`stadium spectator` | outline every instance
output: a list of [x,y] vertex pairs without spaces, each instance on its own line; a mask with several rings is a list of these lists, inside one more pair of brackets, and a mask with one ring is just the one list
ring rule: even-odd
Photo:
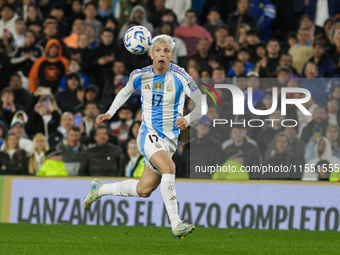
[[[68,65],[69,71],[69,73],[76,73],[79,77],[79,85],[82,86],[88,87],[89,85],[89,80],[86,74],[80,73],[81,67],[77,59],[71,59],[69,62],[69,67]],[[66,88],[66,79],[67,75],[64,77],[63,77],[61,81],[59,86],[59,90],[62,90]]]
[[136,140],[132,139],[127,143],[127,147],[128,161],[125,165],[125,176],[128,177],[140,178],[142,175],[144,171],[144,157],[140,154],[138,150]]
[[[259,166],[262,160],[261,155],[259,149],[257,145],[254,141],[247,138],[247,130],[245,126],[239,125],[232,125],[230,133],[230,138],[222,143],[223,157],[224,162],[231,159],[235,158],[235,155],[239,153],[243,155],[237,156],[242,158],[242,165],[247,166]],[[254,178],[257,176],[249,172],[250,178]]]
[[285,167],[293,169],[297,169],[297,171],[285,171],[283,170],[278,172],[270,171],[258,174],[258,178],[273,179],[300,179],[302,174],[299,170],[301,163],[297,157],[292,153],[290,151],[290,140],[287,134],[283,132],[279,132],[275,137],[272,143],[268,148],[268,152],[269,159],[263,164],[268,167],[270,166],[274,167],[276,166]]
[[101,0],[99,1],[98,2],[98,6],[96,19],[97,19],[102,23],[104,24],[105,20],[113,18],[112,12],[113,8],[113,1],[109,0]]
[[29,156],[32,154],[33,150],[33,144],[31,140],[27,138],[27,136],[25,128],[25,122],[20,119],[16,119],[11,125],[11,127],[10,132],[16,134],[19,140],[19,148],[25,151],[27,153],[25,154]]
[[153,25],[147,21],[147,18],[145,9],[140,5],[136,5],[131,11],[130,13],[129,20],[123,24],[121,28],[120,27],[120,32],[118,36],[119,39],[123,39],[125,34],[128,29],[129,25],[129,22],[136,22],[142,26],[146,27],[153,35],[154,30]]
[[70,128],[75,125],[75,121],[74,116],[71,112],[64,112],[61,116],[59,125],[55,131],[56,132],[51,133],[48,139],[49,144],[51,148],[55,148],[60,141],[67,137],[67,133]]
[[229,30],[230,35],[234,37],[237,42],[239,38],[239,31],[240,27],[243,23],[247,24],[252,28],[256,27],[256,23],[255,19],[251,16],[247,14],[249,9],[249,0],[237,0],[237,5],[236,12],[229,14],[227,21],[227,23]]
[[279,68],[285,66],[291,69],[292,75],[293,73],[294,77],[298,77],[299,75],[297,71],[292,65],[293,63],[292,56],[286,53],[282,53],[280,57],[277,68]]
[[89,3],[85,4],[84,15],[85,13],[84,25],[91,25],[95,28],[96,36],[94,36],[98,39],[100,36],[101,35],[103,26],[101,22],[96,19],[97,12],[97,8],[95,4],[92,2],[87,2]]
[[250,7],[248,13],[248,15],[252,16],[255,20],[258,28],[260,32],[260,35],[261,41],[268,42],[269,39],[272,38],[273,31],[272,30],[272,25],[276,17],[276,8],[272,1],[270,0],[250,0]]
[[99,46],[95,48],[88,54],[86,63],[87,69],[93,76],[93,79],[100,89],[100,94],[104,86],[106,77],[109,76],[112,71],[113,61],[114,63],[116,52],[116,48],[114,42],[114,38],[113,31],[109,29],[104,29],[101,35],[101,42]]
[[67,30],[68,35],[71,32],[74,21],[74,20],[79,19],[84,20],[85,18],[85,16],[82,10],[82,1],[80,0],[73,0],[71,4],[71,9],[69,15],[67,15],[66,20],[66,24],[68,25]]
[[51,88],[53,94],[57,91],[59,84],[62,78],[68,71],[68,59],[62,56],[62,48],[60,43],[56,39],[52,39],[47,42],[46,46],[45,51],[46,56],[38,58],[31,68],[29,75],[30,89],[31,93],[34,93],[39,86]]
[[209,49],[209,55],[212,56],[217,59],[218,57],[222,56],[226,46],[225,44],[225,40],[228,35],[228,29],[226,25],[222,25],[218,27],[217,27],[214,32],[214,38],[215,38],[211,45]]
[[285,126],[284,131],[288,136],[290,141],[290,145],[289,152],[297,157],[303,165],[305,162],[304,157],[306,145],[302,140],[297,137],[298,133],[298,128],[296,127],[286,127]]
[[12,5],[6,3],[1,6],[0,13],[1,18],[0,23],[0,38],[4,36],[2,35],[5,33],[11,33],[11,34],[15,33],[15,21],[19,18],[17,14],[18,13],[15,13]]
[[67,136],[65,139],[61,140],[57,146],[58,149],[60,150],[63,157],[63,160],[65,168],[69,176],[78,176],[81,160],[81,153],[86,150],[86,147],[80,141],[81,137],[81,133],[79,128],[77,127],[72,127],[68,129]]
[[143,6],[144,8],[146,7],[145,2],[144,0],[122,0],[124,1],[120,1],[120,6],[119,23],[119,27],[120,27],[124,26],[122,25],[129,21],[130,14],[133,8],[138,5]]
[[120,142],[124,142],[128,137],[129,131],[130,128],[133,123],[133,112],[130,105],[127,103],[120,107],[120,108],[118,112],[118,120],[110,124],[110,130],[111,128],[113,134],[117,136],[119,138]]
[[306,144],[312,139],[320,138],[320,137],[325,135],[327,126],[328,126],[328,116],[325,108],[321,105],[317,105],[314,109],[314,110],[312,114],[313,120],[306,125],[303,129],[303,131],[301,135],[301,140],[305,142]]
[[204,28],[196,23],[197,20],[196,11],[192,9],[190,9],[186,11],[185,20],[185,24],[176,28],[173,35],[180,38],[185,42],[188,53],[188,57],[194,54],[196,50],[196,45],[200,37],[206,37],[210,43],[210,45],[213,41],[213,39],[208,31]]
[[312,51],[313,53],[311,42],[311,37],[310,32],[308,28],[302,28],[304,27],[300,28],[299,29],[297,34],[298,44],[291,46],[288,53],[292,56],[293,60],[293,67],[297,69],[297,70],[301,75],[304,64],[312,57]]
[[31,105],[31,94],[26,90],[22,87],[22,80],[21,76],[17,73],[13,73],[11,76],[9,83],[9,87],[13,90],[14,94],[14,104],[19,105],[19,104],[23,106],[23,109],[27,112],[29,112]]
[[24,108],[20,105],[15,104],[15,95],[13,89],[9,87],[5,88],[1,91],[1,109],[0,115],[2,120],[6,122],[7,125],[9,125],[16,111],[20,109],[22,109]]
[[99,45],[100,41],[100,39],[96,37],[96,31],[94,26],[90,24],[89,24],[85,26],[85,34],[87,35],[88,39],[88,44],[91,49],[95,48]]
[[130,140],[137,139],[138,132],[141,125],[141,121],[137,120],[134,120],[129,129],[128,137],[127,138],[122,144],[121,142],[121,147],[123,151],[124,155],[128,156],[127,151],[128,143]]
[[260,69],[259,73],[261,77],[266,77],[271,78],[275,76],[275,74],[277,67],[279,63],[280,56],[280,52],[281,48],[278,40],[276,39],[270,39],[267,44],[266,50],[267,49],[268,56],[267,58],[263,58],[261,62]]
[[[220,158],[222,150],[221,149],[221,145],[219,141],[209,135],[211,129],[211,125],[210,120],[207,116],[203,116],[197,123],[195,127],[196,133],[189,141],[189,142],[184,145],[182,157],[184,168],[181,173],[178,168],[178,177],[182,177],[189,178],[191,174],[195,172],[194,166],[209,166],[216,165],[216,163],[222,163],[217,160]],[[211,178],[209,172],[207,173],[202,173],[194,177],[198,178]]]
[[167,9],[165,7],[165,0],[154,0],[153,3],[155,10],[150,13],[150,21],[155,29],[159,27],[162,23],[162,17],[164,13]]
[[26,25],[27,29],[31,24],[42,24],[41,13],[39,13],[39,9],[33,4],[29,4],[27,8],[27,12],[26,16],[25,13],[22,18],[24,18]]
[[41,167],[36,174],[38,176],[68,176],[68,174],[66,170],[63,162],[63,158],[60,150],[58,149],[52,148],[45,152],[46,159],[44,163],[43,163]]
[[43,24],[43,28],[42,33],[43,31],[42,37],[37,41],[39,45],[41,45],[44,49],[46,46],[47,42],[51,39],[55,39],[59,40],[57,33],[58,33],[58,29],[56,20],[52,17],[53,18],[45,19],[45,20]]
[[167,9],[171,9],[175,14],[177,18],[178,23],[181,25],[185,24],[187,11],[188,10],[192,7],[192,4],[190,0],[183,0],[179,2],[172,1],[170,0],[166,0],[165,6]]
[[58,29],[58,36],[59,38],[63,38],[67,35],[68,25],[66,22],[64,10],[60,4],[56,3],[54,3],[50,11],[49,15],[55,18],[57,23]]
[[237,48],[238,46],[233,37],[234,36],[227,35],[224,40],[224,49],[222,50],[223,54],[219,57],[218,57],[217,61],[221,66],[225,68],[225,71],[228,71],[233,64],[233,63],[236,59]]
[[55,98],[57,102],[58,106],[61,110],[63,112],[67,111],[68,112],[72,112],[76,106],[81,102],[78,101],[77,94],[77,89],[80,85],[80,79],[79,74],[71,72],[73,73],[68,73],[66,77],[66,89],[63,91],[61,91],[56,94]]
[[[306,164],[302,178],[303,181],[316,181],[322,179],[328,179],[329,177],[330,169],[335,169],[335,166],[340,164],[340,159],[336,157],[332,156],[332,151],[331,146],[329,140],[325,137],[320,137],[317,142],[315,148],[315,157]],[[329,165],[330,164],[332,165],[331,168],[325,166],[325,164]],[[314,167],[315,171],[312,171]],[[321,167],[318,166],[321,165]]]
[[244,75],[245,69],[245,64],[240,60],[236,59],[233,64],[228,71],[228,77],[238,77],[242,75]]
[[79,175],[84,176],[120,176],[124,175],[122,169],[122,151],[120,147],[108,143],[109,141],[108,129],[104,126],[98,126],[95,130],[94,138],[96,142],[96,146],[88,149],[83,153],[81,164],[79,172]]
[[317,0],[312,0],[304,3],[306,3],[306,8],[305,13],[309,15],[314,21],[315,19],[315,25],[322,27],[325,21],[328,17],[332,17],[339,13],[340,11],[340,3],[337,1],[333,1],[329,0],[321,2]]
[[339,106],[339,102],[337,99],[333,98],[331,98],[327,103],[326,107],[328,116],[328,123],[330,124],[337,125],[337,127],[340,123],[340,117]]
[[332,77],[334,72],[336,68],[336,64],[334,64],[332,60],[327,57],[325,53],[325,46],[323,42],[319,40],[315,40],[313,44],[313,55],[311,59],[309,61],[313,62],[318,65],[317,66],[319,71],[319,74],[323,77]]
[[188,59],[194,59],[198,65],[199,70],[203,69],[204,68],[209,68],[209,61],[211,56],[209,54],[210,43],[207,37],[202,37],[200,38],[199,38],[197,43],[196,46],[196,53],[191,56],[190,55],[187,59],[188,62]]
[[[252,89],[252,106],[255,107],[257,103],[263,99],[265,95],[265,92],[260,89],[260,83],[259,74],[253,71],[249,71],[247,74],[247,87],[251,87]],[[249,102],[248,101],[248,91],[246,91],[244,92],[245,96],[245,102]],[[249,108],[248,103],[245,104],[245,108],[248,112],[249,110]]]
[[215,36],[215,31],[217,31],[219,27],[224,26],[224,23],[221,18],[221,15],[217,7],[212,7],[209,11],[208,15],[207,16],[207,21],[203,26],[211,35],[214,40],[216,39]]
[[90,133],[93,128],[95,120],[95,119],[99,114],[100,112],[98,107],[96,103],[94,102],[89,102],[85,105],[83,121],[85,128],[85,132],[86,136],[90,136]]
[[78,48],[69,49],[70,56],[70,60],[76,60],[79,64],[81,67],[81,72],[85,72],[87,54],[88,55],[90,51],[88,35],[85,33],[83,33],[78,36]]
[[37,59],[38,58],[44,55],[44,50],[40,45],[36,43],[36,36],[33,30],[27,30],[25,33],[25,44],[21,47],[16,48],[16,49],[13,53],[13,55],[10,60],[10,61],[13,66],[14,71],[21,71],[25,77],[28,77],[31,68],[32,68],[33,64]]
[[27,173],[27,161],[26,152],[23,150],[19,148],[19,139],[17,135],[13,133],[9,133],[6,137],[5,145],[4,149],[0,154],[0,175],[26,175]]
[[328,57],[332,60],[334,64],[338,65],[340,58],[339,59],[340,53],[340,31],[338,30],[336,31],[335,31],[333,36],[332,37],[332,42],[331,46],[327,49],[326,53]]
[[26,126],[26,130],[28,134],[31,138],[37,133],[42,133],[48,138],[54,132],[55,132],[59,124],[60,118],[60,111],[54,98],[52,94],[48,95],[41,95],[38,100],[38,102],[34,105],[34,109],[30,115]]
[[85,29],[83,21],[81,18],[78,18],[73,21],[73,22],[71,34],[63,39],[63,41],[69,49],[70,48],[78,48],[78,38],[80,34],[84,32]]
[[267,150],[269,146],[274,139],[277,133],[283,131],[283,128],[280,121],[284,120],[284,116],[281,115],[281,111],[278,107],[273,113],[269,115],[268,119],[273,120],[269,122],[270,124],[267,123],[267,127],[266,127],[259,132],[256,139],[258,146],[263,157],[264,157]]
[[304,72],[306,79],[304,79],[300,85],[301,87],[306,89],[310,91],[312,97],[317,104],[321,104],[325,106],[328,100],[329,96],[329,89],[328,89],[326,80],[320,75],[319,76],[319,71],[317,65],[313,62],[308,62],[305,67]]
[[331,145],[332,151],[332,155],[338,158],[340,158],[340,143],[339,145],[340,139],[340,129],[338,125],[335,125],[329,124],[326,130],[326,137],[329,141]]
[[22,18],[18,18],[15,22],[15,30],[12,35],[13,35],[14,41],[14,45],[15,43],[16,48],[19,47],[23,47],[25,44],[25,37],[24,33],[26,28],[26,26],[23,19]]
[[42,133],[38,133],[34,136],[33,141],[33,152],[31,156],[29,157],[28,162],[28,173],[31,175],[36,175],[36,174],[41,167],[44,162],[45,162],[46,158],[45,153],[49,150],[49,146],[46,138]]

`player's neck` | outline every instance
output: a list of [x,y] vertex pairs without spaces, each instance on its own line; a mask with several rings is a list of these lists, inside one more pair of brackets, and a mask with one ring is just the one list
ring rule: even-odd
[[155,65],[153,68],[153,72],[158,75],[162,75],[166,73],[169,69],[169,67],[165,68],[155,68]]

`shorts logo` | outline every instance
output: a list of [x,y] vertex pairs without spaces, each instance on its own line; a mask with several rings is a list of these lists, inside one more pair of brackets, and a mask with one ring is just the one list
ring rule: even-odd
[[159,92],[162,90],[162,83],[160,82],[156,82],[155,85],[155,89],[158,93]]
[[172,83],[170,83],[166,85],[166,91],[169,92],[173,92],[174,88]]

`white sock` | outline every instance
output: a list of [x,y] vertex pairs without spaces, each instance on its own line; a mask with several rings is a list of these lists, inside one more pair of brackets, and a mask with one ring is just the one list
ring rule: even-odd
[[112,195],[130,197],[130,196],[139,197],[139,196],[136,190],[138,182],[140,181],[136,180],[129,179],[121,182],[118,182],[110,184],[103,184],[100,188],[98,192],[100,196],[108,195]]
[[178,207],[176,195],[175,185],[175,175],[173,174],[163,174],[162,177],[160,186],[161,192],[166,209],[171,223],[172,230],[174,230],[177,226],[180,221],[180,219],[178,213]]

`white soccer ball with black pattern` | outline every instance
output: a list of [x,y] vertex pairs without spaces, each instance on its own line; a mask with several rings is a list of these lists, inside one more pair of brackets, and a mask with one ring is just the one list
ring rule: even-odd
[[152,37],[151,32],[146,28],[142,26],[133,26],[125,33],[124,40],[124,44],[127,50],[133,54],[137,55],[141,55],[148,52],[151,46],[152,42],[151,43]]

